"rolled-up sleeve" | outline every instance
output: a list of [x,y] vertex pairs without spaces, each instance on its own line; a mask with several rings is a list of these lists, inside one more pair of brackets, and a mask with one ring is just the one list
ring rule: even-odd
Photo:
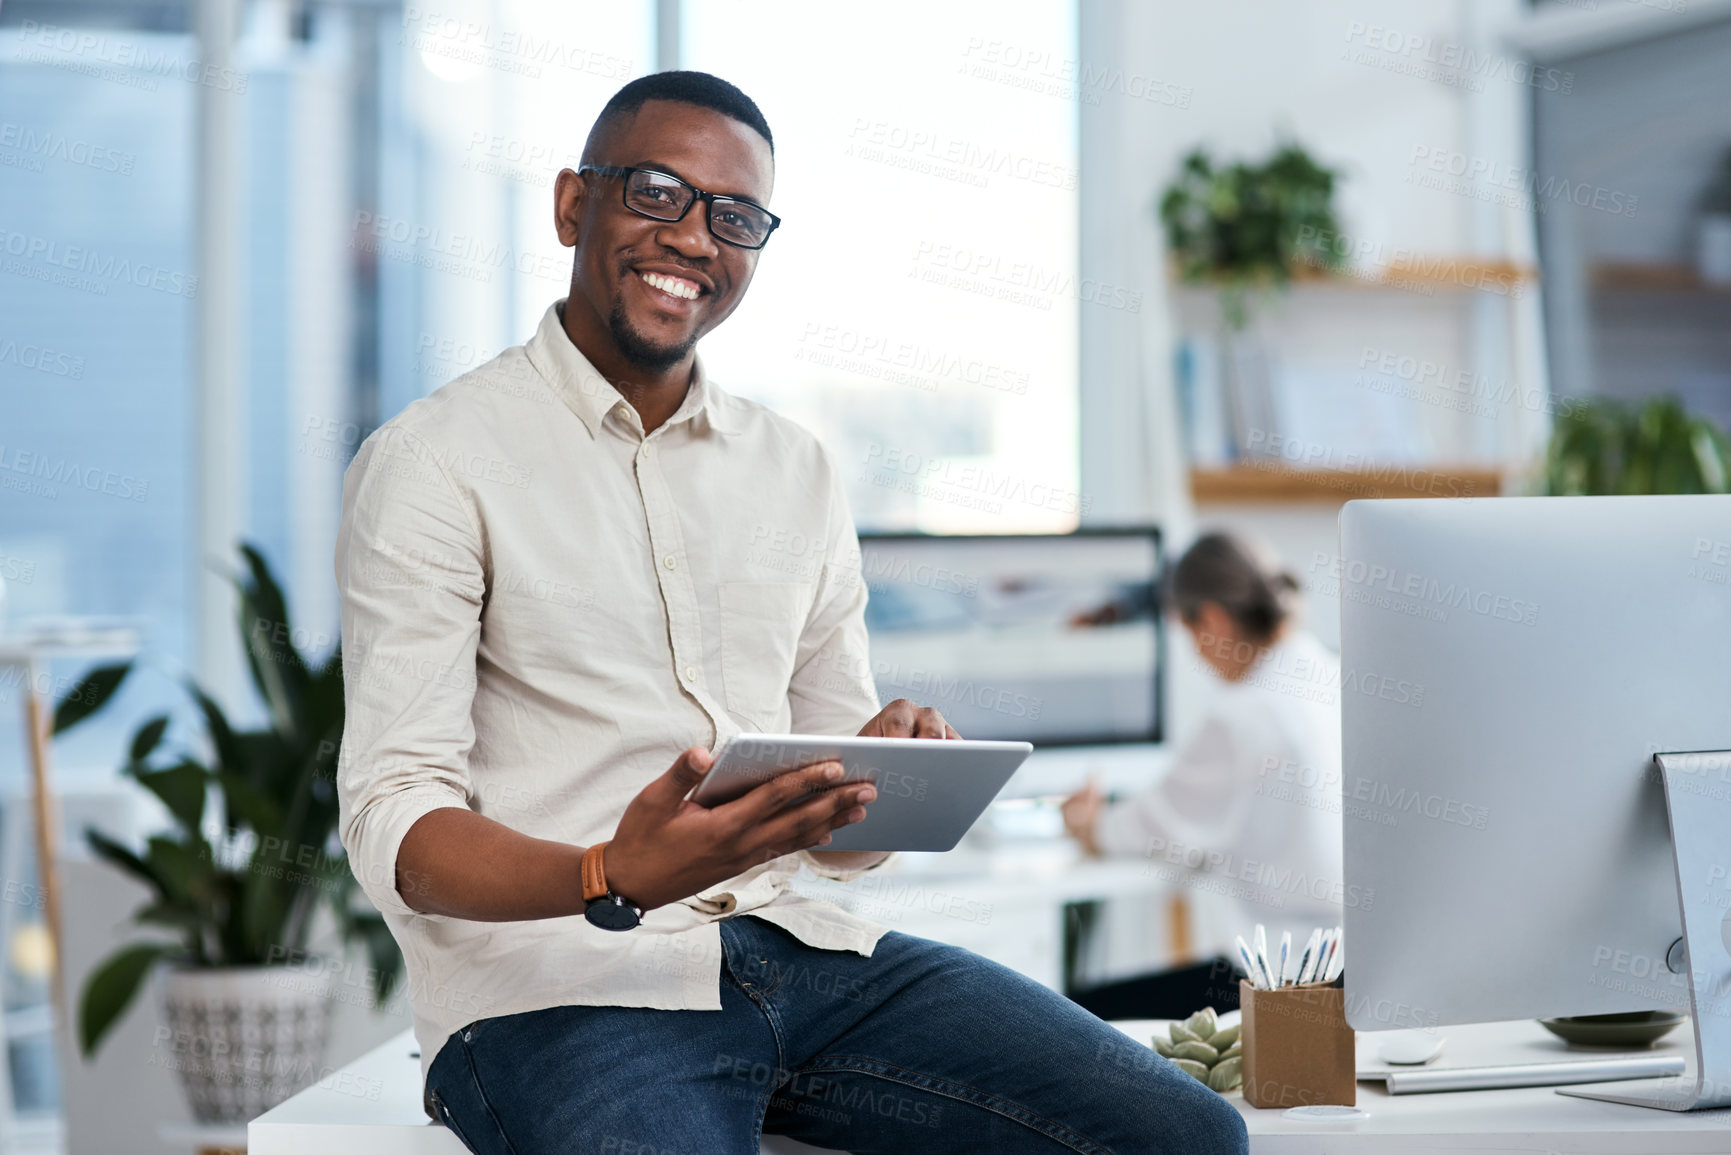
[[346,713],[337,781],[341,839],[362,889],[382,913],[415,914],[398,889],[397,856],[402,840],[418,818],[435,809],[470,806],[468,758],[475,738],[472,718],[481,609],[485,590],[483,542],[473,510],[426,445],[410,430],[389,425],[367,440],[346,473],[335,572],[340,594]]

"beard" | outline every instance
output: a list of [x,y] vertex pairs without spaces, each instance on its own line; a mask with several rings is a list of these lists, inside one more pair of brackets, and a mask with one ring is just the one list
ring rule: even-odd
[[695,334],[675,344],[657,343],[634,328],[627,316],[622,295],[615,295],[608,319],[609,331],[618,349],[632,364],[650,372],[661,373],[675,366],[693,350],[698,338]]

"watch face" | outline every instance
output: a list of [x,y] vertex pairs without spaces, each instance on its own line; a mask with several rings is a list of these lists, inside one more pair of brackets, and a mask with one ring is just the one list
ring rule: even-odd
[[585,917],[595,926],[609,930],[627,930],[636,927],[641,921],[639,911],[615,896],[609,895],[591,902],[585,908]]

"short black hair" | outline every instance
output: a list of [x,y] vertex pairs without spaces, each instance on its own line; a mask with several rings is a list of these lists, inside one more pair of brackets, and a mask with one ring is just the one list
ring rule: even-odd
[[591,130],[584,149],[584,162],[600,160],[591,153],[604,128],[617,120],[635,113],[648,101],[661,100],[685,103],[719,112],[753,129],[768,143],[773,158],[774,144],[770,128],[757,104],[734,84],[708,73],[686,70],[673,70],[649,74],[629,82],[612,97],[604,107]]

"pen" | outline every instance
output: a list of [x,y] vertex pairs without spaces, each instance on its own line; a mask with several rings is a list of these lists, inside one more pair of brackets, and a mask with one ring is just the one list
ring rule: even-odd
[[1287,973],[1287,966],[1291,950],[1292,938],[1290,930],[1282,933],[1280,946],[1279,973],[1276,985],[1283,986],[1288,984]]
[[1240,934],[1235,938],[1235,944],[1252,986],[1261,987],[1261,976],[1250,949]]
[[1331,959],[1328,972],[1324,981],[1331,982],[1339,976],[1344,967],[1344,945],[1337,939],[1335,951]]
[[1315,964],[1319,961],[1319,953],[1323,932],[1321,928],[1315,928],[1308,940],[1299,961],[1296,982],[1301,986],[1313,977]]
[[1266,989],[1274,989],[1272,970],[1268,961],[1266,934],[1264,924],[1258,923],[1254,927],[1253,942],[1255,957],[1261,969]]
[[1323,937],[1313,971],[1313,981],[1322,981],[1332,956],[1336,940],[1337,928],[1329,928],[1323,932]]

